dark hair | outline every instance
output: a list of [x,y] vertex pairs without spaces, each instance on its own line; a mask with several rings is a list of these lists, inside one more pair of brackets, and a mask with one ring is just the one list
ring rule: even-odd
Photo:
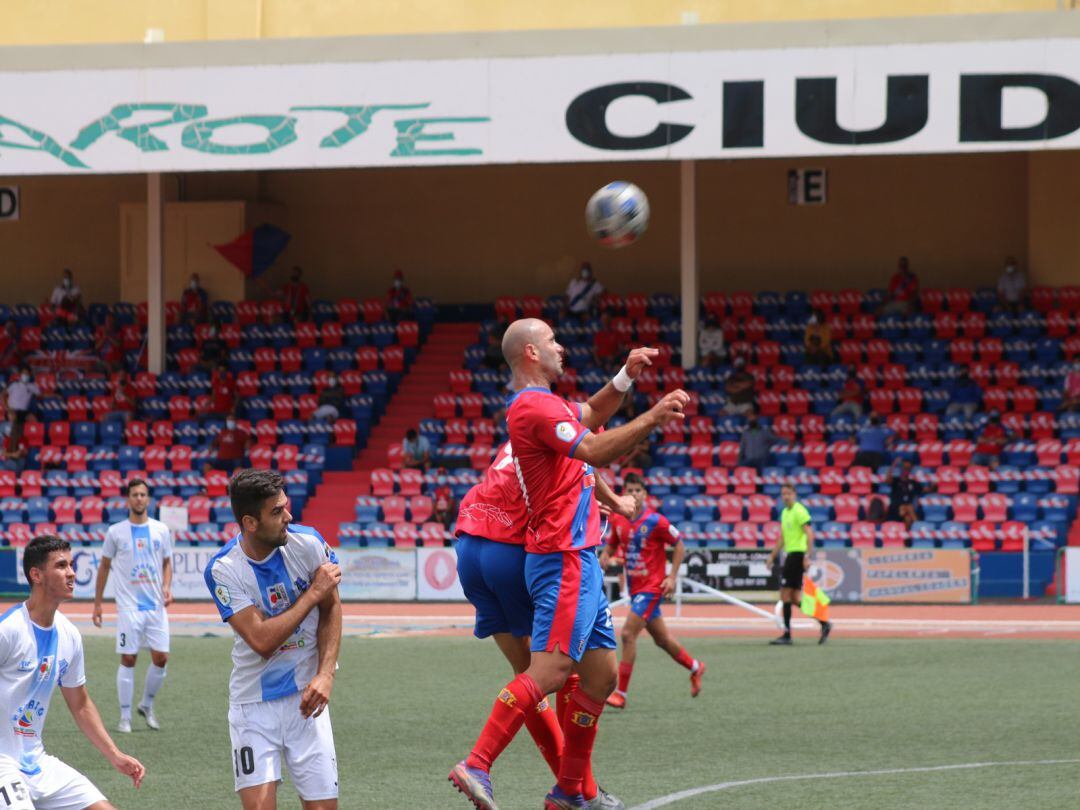
[[129,480],[124,489],[125,496],[130,495],[131,491],[134,487],[141,486],[147,490],[147,494],[149,495],[151,490],[148,484],[144,479],[135,477]]
[[278,472],[271,470],[258,470],[246,469],[238,472],[231,479],[228,488],[233,513],[237,522],[242,524],[243,516],[251,516],[258,519],[263,505],[267,499],[277,496],[283,489],[284,479]]
[[70,545],[68,541],[51,534],[43,534],[33,538],[24,550],[23,563],[23,571],[27,581],[30,582],[30,569],[43,567],[51,553],[58,552],[70,551]]
[[412,441],[416,439],[418,434],[415,429],[410,428],[406,432],[405,436],[407,440]]
[[623,489],[630,484],[635,484],[645,487],[645,483],[641,475],[631,472],[623,476]]

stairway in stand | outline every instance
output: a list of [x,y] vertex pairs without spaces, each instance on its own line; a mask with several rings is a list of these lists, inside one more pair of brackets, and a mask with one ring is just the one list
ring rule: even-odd
[[368,493],[371,470],[386,466],[388,447],[403,440],[405,432],[433,414],[433,397],[447,390],[449,371],[461,368],[465,349],[477,341],[479,333],[479,323],[440,323],[435,325],[407,374],[403,378],[385,413],[371,431],[367,445],[354,462],[353,470],[345,472],[326,472],[314,496],[305,508],[304,522],[317,528],[331,544],[335,544],[339,524],[354,519],[354,505],[357,495]]

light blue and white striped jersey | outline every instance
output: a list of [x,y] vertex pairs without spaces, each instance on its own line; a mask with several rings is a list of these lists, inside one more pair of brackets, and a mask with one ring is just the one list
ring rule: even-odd
[[65,616],[57,611],[52,627],[42,628],[32,622],[24,603],[19,603],[0,615],[0,710],[5,711],[8,721],[0,733],[0,755],[8,756],[16,761],[23,772],[31,775],[40,772],[38,761],[45,752],[41,738],[54,686],[77,687],[85,683],[83,646],[79,632]]
[[[308,587],[318,567],[327,562],[337,562],[336,556],[316,529],[290,524],[286,543],[260,561],[251,560],[241,548],[239,534],[212,558],[205,571],[206,583],[223,621],[253,605],[268,618],[287,610]],[[239,634],[235,634],[232,655],[233,668],[230,680],[230,703],[238,704],[268,701],[300,692],[315,675],[318,661],[316,641],[319,612],[317,606],[304,619],[290,638],[267,660],[251,649]]]
[[171,533],[165,523],[149,518],[145,524],[132,524],[128,519],[109,526],[101,552],[103,556],[111,559],[117,609],[123,611],[143,611],[164,609],[162,582],[163,561],[172,559]]

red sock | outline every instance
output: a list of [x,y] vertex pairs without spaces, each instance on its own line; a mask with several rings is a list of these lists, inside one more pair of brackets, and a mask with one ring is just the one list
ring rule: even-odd
[[503,688],[494,704],[490,715],[472,751],[466,761],[468,767],[490,771],[492,764],[498,757],[520,729],[525,720],[526,709],[537,705],[543,697],[535,681],[526,674],[521,674]]
[[689,670],[693,670],[695,659],[686,652],[685,648],[680,647],[679,652],[674,658],[677,663]]
[[568,795],[583,793],[583,783],[586,775],[590,770],[592,750],[597,731],[598,720],[604,708],[603,701],[597,702],[579,689],[573,693],[564,725],[564,751],[557,785]]
[[618,670],[618,691],[625,694],[628,689],[632,674],[633,667],[633,663],[620,662]]
[[564,727],[566,712],[572,695],[579,685],[580,677],[576,674],[570,674],[567,679],[564,685],[558,692],[556,696],[556,712],[560,727]]
[[563,748],[563,734],[556,714],[552,709],[546,697],[536,707],[534,711],[526,712],[524,722],[537,747],[554,774],[558,776]]

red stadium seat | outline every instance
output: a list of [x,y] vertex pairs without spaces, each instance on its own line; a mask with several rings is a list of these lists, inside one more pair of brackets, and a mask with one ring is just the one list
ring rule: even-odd
[[886,426],[894,433],[896,438],[900,440],[905,441],[910,438],[911,424],[911,416],[906,413],[896,413],[889,415],[886,419]]
[[401,470],[398,476],[399,489],[401,495],[409,497],[422,494],[423,484],[423,476],[422,472],[416,469],[407,468]]
[[88,459],[88,451],[86,447],[75,445],[69,445],[64,452],[63,463],[68,472],[74,473],[87,471]]
[[920,291],[919,296],[922,310],[931,314],[937,314],[943,310],[945,303],[945,295],[943,290],[932,288],[925,288]]
[[403,450],[400,443],[394,443],[387,448],[387,463],[390,469],[399,470],[403,469]]
[[187,504],[188,512],[188,519],[190,524],[210,523],[212,502],[210,498],[206,496],[196,495],[189,499]]
[[349,369],[342,372],[339,376],[340,381],[345,394],[350,397],[360,394],[363,390],[363,376],[360,371],[353,369]]
[[945,292],[946,303],[950,312],[957,313],[965,313],[969,310],[972,297],[972,293],[970,289],[966,288],[951,288]]
[[969,493],[958,493],[952,497],[952,503],[953,519],[959,522],[968,523],[975,522],[978,518],[977,512],[979,503],[977,498],[973,495]]
[[406,499],[400,496],[394,495],[384,497],[381,504],[382,508],[384,522],[391,523],[398,523],[404,521],[407,504]]
[[832,460],[832,465],[841,468],[846,468],[851,466],[857,453],[857,446],[853,441],[843,441],[833,442],[828,445],[829,454]]
[[404,349],[399,345],[392,345],[383,349],[381,356],[383,370],[389,373],[402,373],[405,369],[405,356]]
[[440,547],[445,546],[447,533],[442,524],[435,522],[426,522],[420,527],[419,534],[420,544],[424,547]]
[[298,469],[299,448],[295,445],[291,444],[280,444],[274,450],[273,457],[274,467],[280,472],[290,472]]
[[77,506],[80,522],[86,524],[103,522],[104,502],[103,498],[95,495],[82,497],[78,502]]
[[888,363],[883,365],[881,370],[883,387],[895,390],[903,389],[906,382],[906,374],[904,366],[896,363]]
[[282,372],[290,374],[297,373],[302,369],[303,363],[303,355],[298,347],[293,346],[281,349],[280,354],[280,367]]
[[237,323],[242,327],[255,325],[258,321],[259,314],[260,310],[259,303],[255,301],[242,300],[237,303],[235,308],[237,319]]
[[981,312],[970,311],[963,314],[957,318],[957,324],[965,336],[974,339],[980,339],[985,335],[986,325],[986,318],[985,314]]
[[388,468],[376,468],[371,471],[370,478],[371,495],[378,497],[386,497],[394,494],[394,474],[392,470]]
[[893,410],[895,398],[895,392],[888,389],[875,389],[870,391],[870,400],[871,410],[875,413],[882,415],[889,415]]
[[984,494],[990,491],[990,481],[989,472],[986,467],[977,465],[971,465],[966,468],[964,472],[965,488],[967,493],[978,494]]
[[974,341],[968,338],[955,338],[950,343],[950,358],[953,363],[963,365],[968,365],[973,362],[976,345]]
[[464,445],[468,443],[469,426],[468,421],[462,418],[454,418],[446,421],[445,426],[445,440],[447,444],[453,444]]
[[13,497],[16,495],[16,484],[17,478],[15,472],[11,470],[0,470],[0,498]]
[[419,344],[419,325],[413,321],[402,321],[397,324],[396,331],[398,343],[403,347],[408,348],[416,348]]
[[821,468],[827,466],[827,457],[828,447],[823,441],[806,441],[803,445],[803,465],[808,467],[817,468]]
[[1035,388],[1031,386],[1017,386],[1013,391],[1012,401],[1014,410],[1020,413],[1032,413],[1037,409],[1038,403],[1038,394]]
[[463,418],[474,419],[481,418],[483,414],[483,395],[476,393],[470,393],[460,396],[461,411]]
[[958,324],[957,319],[952,313],[944,312],[938,312],[934,317],[934,323],[935,337],[940,340],[950,340],[956,337],[958,333]]
[[41,471],[27,469],[18,474],[18,480],[19,493],[22,498],[42,497],[42,475]]
[[436,419],[449,419],[456,416],[457,408],[457,398],[452,394],[439,394],[434,397],[434,415]]
[[413,495],[408,501],[410,520],[414,523],[424,523],[432,519],[434,510],[434,506],[432,498],[426,495]]
[[762,537],[758,525],[750,522],[738,522],[734,524],[731,537],[734,542],[736,547],[746,548],[747,547],[753,548],[762,546]]
[[91,408],[89,400],[84,395],[76,395],[67,398],[66,403],[66,409],[67,419],[72,422],[79,422],[90,421],[91,417]]
[[143,457],[144,466],[147,472],[161,472],[166,470],[167,466],[168,452],[165,447],[158,445],[150,445],[144,450]]
[[70,443],[70,433],[71,427],[69,422],[63,421],[49,422],[48,431],[50,444],[56,447],[67,447]]
[[254,469],[263,470],[271,469],[273,460],[274,447],[270,444],[258,443],[251,448],[248,454],[250,466]]
[[177,395],[170,397],[168,404],[170,419],[175,422],[187,420],[191,418],[191,411],[192,403],[190,397],[183,395]]
[[273,446],[277,444],[277,422],[273,419],[262,419],[257,422],[254,429],[254,435],[256,442],[260,445]]
[[722,467],[710,467],[706,469],[704,478],[705,482],[705,494],[712,496],[717,496],[726,494],[728,490],[730,482],[728,473],[726,469]]
[[820,471],[820,483],[819,490],[822,494],[834,496],[842,493],[846,482],[846,480],[842,470],[837,467],[823,467]]
[[865,521],[852,523],[850,530],[851,543],[853,548],[874,548],[876,545],[876,527],[874,523]]
[[982,512],[982,516],[984,520],[991,521],[998,523],[1003,522],[1008,519],[1009,498],[999,493],[988,493],[979,498],[979,505]]
[[29,448],[39,448],[43,446],[45,442],[45,425],[40,422],[34,422],[26,421],[23,427],[23,436]]
[[1029,432],[1030,438],[1037,441],[1040,440],[1053,438],[1056,434],[1056,428],[1054,414],[1044,411],[1037,411],[1030,414],[1029,422]]
[[408,522],[395,522],[393,528],[394,546],[398,548],[415,548],[419,540],[419,535],[416,526]]
[[973,453],[974,455],[975,446],[970,440],[951,440],[945,444],[945,450],[948,455],[949,466],[954,467],[965,467],[971,464]]
[[763,494],[754,494],[749,497],[747,503],[748,518],[750,522],[757,523],[764,523],[772,520],[772,513],[774,505],[774,499]]
[[994,524],[984,521],[973,522],[970,528],[971,547],[974,551],[981,552],[987,552],[996,550],[996,533]]
[[257,373],[253,371],[241,371],[236,378],[236,394],[243,399],[258,396],[260,388],[259,377]]
[[936,414],[921,413],[914,416],[914,420],[915,440],[920,442],[927,441],[936,441],[938,438],[939,420]]
[[1061,465],[1052,470],[1052,474],[1055,484],[1055,490],[1058,494],[1067,495],[1075,495],[1080,494],[1080,467],[1069,465]]
[[294,408],[294,402],[291,396],[287,394],[275,394],[272,398],[271,403],[273,419],[277,421],[285,421],[293,418]]
[[383,302],[378,299],[366,299],[363,303],[363,315],[365,323],[371,324],[379,322],[385,319],[385,312]]
[[318,400],[316,395],[311,393],[300,395],[297,399],[298,418],[303,421],[308,422],[313,418],[315,412],[318,408]]
[[882,547],[902,547],[907,544],[908,534],[907,529],[903,523],[898,521],[887,521],[881,525],[881,531]]
[[923,397],[921,389],[910,387],[906,387],[897,390],[897,401],[900,412],[906,414],[916,414],[922,411]]
[[860,514],[860,502],[858,496],[853,494],[838,494],[834,499],[834,509],[837,521],[845,523],[854,523],[858,522]]
[[59,524],[72,524],[76,522],[76,502],[74,498],[69,496],[60,496],[52,500],[51,507],[55,522]]
[[724,494],[718,499],[719,521],[726,523],[737,523],[743,519],[743,498],[737,495],[731,494]]
[[357,426],[355,420],[349,419],[339,419],[333,424],[334,444],[337,446],[345,446],[354,447],[356,443]]
[[734,495],[747,496],[755,493],[760,482],[760,478],[756,470],[752,467],[736,467],[732,477]]
[[361,309],[359,302],[355,299],[350,298],[341,299],[336,303],[335,308],[339,322],[344,325],[348,325],[356,322],[359,320]]

